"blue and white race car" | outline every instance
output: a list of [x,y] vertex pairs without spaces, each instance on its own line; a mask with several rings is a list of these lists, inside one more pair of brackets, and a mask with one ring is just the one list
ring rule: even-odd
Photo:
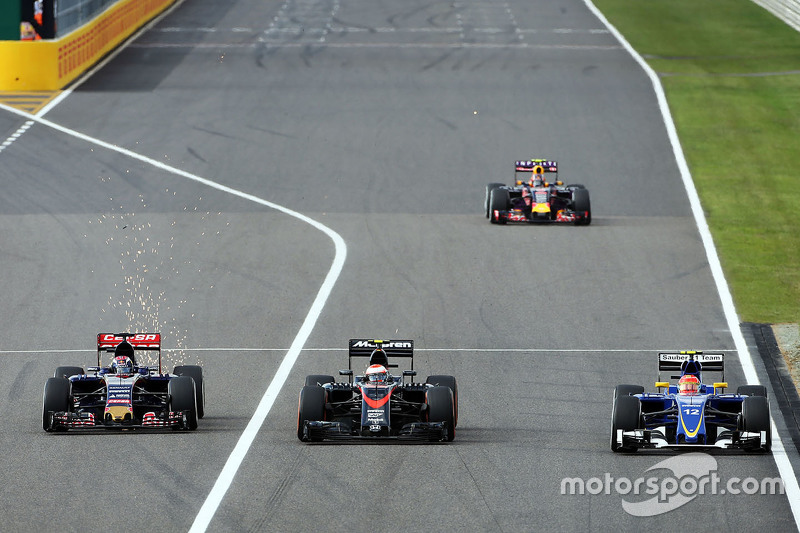
[[[744,385],[737,388],[736,394],[723,392],[728,385],[724,380],[724,354],[693,351],[658,353],[659,380],[654,385],[660,392],[644,393],[644,387],[636,385],[618,385],[615,389],[612,414],[611,449],[615,452],[633,452],[640,448],[681,448],[685,447],[736,448],[752,451],[769,451],[771,446],[771,426],[769,406],[765,387],[760,385]],[[702,377],[704,372],[722,373],[721,381],[705,384]],[[662,380],[662,372],[669,372],[668,379],[678,379],[677,385]]]

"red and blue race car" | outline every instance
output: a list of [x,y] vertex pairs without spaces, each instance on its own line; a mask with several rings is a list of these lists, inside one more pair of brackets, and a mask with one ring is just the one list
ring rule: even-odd
[[572,223],[576,225],[589,225],[591,221],[591,206],[589,192],[583,184],[574,184],[564,185],[558,178],[558,162],[551,160],[541,159],[515,161],[515,181],[513,186],[507,186],[501,183],[490,183],[486,186],[485,201],[485,214],[492,224],[523,223]]
[[[723,392],[728,386],[724,379],[724,354],[695,351],[658,353],[659,382],[654,383],[659,392],[645,394],[644,387],[636,385],[619,385],[615,388],[612,414],[611,449],[615,452],[631,452],[641,448],[678,448],[693,447],[737,448],[749,451],[769,451],[771,446],[771,424],[766,389],[763,385],[741,385],[735,394]],[[703,373],[721,373],[721,382],[703,383]],[[662,380],[662,372],[669,372],[668,379],[678,379],[677,385]]]
[[[76,429],[95,429],[165,428],[195,430],[198,425],[198,419],[204,416],[204,385],[202,367],[194,365],[175,366],[172,374],[162,372],[161,333],[99,333],[97,337],[97,366],[88,367],[86,371],[80,366],[59,366],[45,384],[43,398],[43,429],[49,432]],[[146,366],[137,361],[136,352],[157,352],[159,366]],[[112,353],[113,358],[109,366],[101,366],[101,355]]]
[[[453,441],[458,420],[458,391],[456,379],[448,375],[430,375],[423,384],[411,381],[417,373],[413,368],[413,340],[350,339],[349,344],[349,362],[347,370],[340,370],[338,374],[349,377],[346,382],[336,382],[332,375],[308,375],[299,396],[297,427],[297,437],[302,441],[318,441],[332,439],[401,439],[431,441]],[[398,368],[399,364],[389,363],[389,357],[410,359],[410,368],[402,371],[400,376],[392,376],[389,369]],[[369,365],[363,375],[354,375],[352,360],[361,357],[369,358]]]

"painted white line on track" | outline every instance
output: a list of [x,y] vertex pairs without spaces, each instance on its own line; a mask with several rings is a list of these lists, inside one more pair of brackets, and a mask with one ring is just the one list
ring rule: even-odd
[[[333,261],[302,325],[255,411],[226,462],[218,478],[200,509],[190,529],[191,532],[205,532],[212,519],[264,421],[313,329],[342,270],[347,254],[346,244],[338,233],[317,221],[300,213],[250,194],[226,186],[165,164],[161,162],[62,126],[42,117],[52,106],[41,111],[38,117],[0,103],[0,108],[70,136],[153,166],[164,171],[278,211],[297,219],[326,234],[334,242],[335,252]],[[91,75],[105,63],[101,63],[87,75]],[[81,82],[88,78],[84,76]]]
[[[732,336],[747,383],[758,384],[759,380],[752,357],[741,330],[737,313],[728,284],[725,278],[712,236],[678,136],[662,85],[657,74],[616,28],[604,16],[594,5],[591,0],[584,0],[585,4],[608,29],[647,74],[653,86],[673,151],[706,254],[721,302],[729,330]],[[774,421],[774,416],[771,422],[773,436],[772,453],[785,486],[785,490],[794,518],[796,527],[800,530],[800,487],[794,470]]]
[[346,257],[347,250],[345,242],[338,233],[317,221],[300,213],[258,197],[215,182],[165,164],[153,159],[62,126],[46,119],[34,116],[10,107],[0,104],[1,108],[73,137],[142,162],[167,172],[286,214],[308,224],[327,235],[335,244],[335,255],[331,266],[315,299],[301,327],[249,422],[225,464],[221,473],[195,519],[190,531],[195,532],[205,531],[230,485],[236,473],[288,376],[315,324],[342,270]]

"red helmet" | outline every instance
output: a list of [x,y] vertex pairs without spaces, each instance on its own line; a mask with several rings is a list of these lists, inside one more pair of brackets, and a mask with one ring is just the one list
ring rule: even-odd
[[134,366],[132,361],[129,357],[125,356],[117,356],[112,363],[111,367],[113,372],[119,375],[132,375],[134,372]]
[[368,367],[366,371],[366,377],[368,381],[378,383],[385,383],[388,379],[388,372],[386,368],[381,365],[375,364]]
[[696,375],[690,374],[686,374],[679,379],[678,386],[678,390],[680,394],[697,394],[699,390],[700,382]]

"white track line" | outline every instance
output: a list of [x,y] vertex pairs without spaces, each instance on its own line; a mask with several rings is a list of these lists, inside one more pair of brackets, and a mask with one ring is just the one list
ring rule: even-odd
[[301,327],[244,431],[225,464],[218,478],[195,519],[190,530],[194,532],[201,532],[206,530],[245,456],[264,421],[315,325],[328,298],[342,270],[347,254],[346,244],[338,233],[317,221],[297,212],[255,196],[226,186],[165,164],[161,162],[62,126],[41,117],[35,116],[0,103],[0,108],[70,136],[153,166],[164,171],[281,212],[308,224],[327,235],[334,242],[335,250],[334,259],[319,291]]
[[[734,341],[747,383],[758,384],[759,380],[753,360],[741,330],[738,317],[729,287],[725,278],[712,236],[707,223],[702,206],[683,152],[660,79],[656,73],[622,35],[589,0],[583,0],[587,6],[610,31],[649,76],[657,98],[665,127],[672,145],[673,151],[699,232],[722,305],[728,326]],[[773,419],[771,424],[773,435],[772,454],[784,483],[786,493],[795,521],[796,528],[800,529],[800,488],[797,477]]]

